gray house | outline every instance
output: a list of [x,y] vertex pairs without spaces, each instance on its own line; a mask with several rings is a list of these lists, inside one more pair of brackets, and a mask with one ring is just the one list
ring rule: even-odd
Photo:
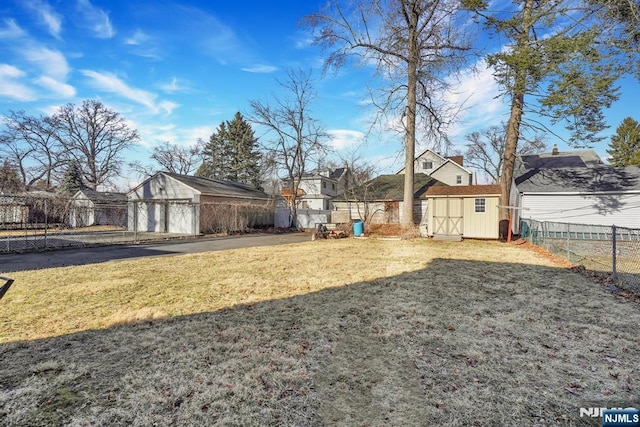
[[77,191],[73,197],[70,209],[69,220],[69,225],[73,227],[82,227],[96,225],[111,225],[127,227],[127,198],[125,193],[107,192],[100,192],[88,189]]
[[164,172],[158,172],[127,193],[128,205],[128,227],[130,231],[140,231],[173,233],[194,235],[225,231],[237,231],[249,227],[261,227],[272,226],[274,213],[273,202],[267,194],[250,186],[236,182]]
[[604,165],[598,156],[591,150],[559,153],[555,147],[553,152],[539,155],[524,156],[519,160],[514,182],[518,192],[519,204],[522,208],[521,217],[544,221],[602,225],[613,225],[636,228],[640,228],[640,166],[615,167]]

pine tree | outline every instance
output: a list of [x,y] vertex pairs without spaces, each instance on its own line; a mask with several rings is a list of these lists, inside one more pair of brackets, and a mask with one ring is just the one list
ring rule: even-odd
[[227,131],[225,122],[222,122],[213,134],[210,136],[209,141],[203,148],[203,162],[196,173],[197,176],[222,179],[226,179],[226,173],[228,169],[229,157],[230,157],[229,148],[226,139]]
[[8,160],[4,160],[3,164],[0,167],[0,193],[5,193],[9,194],[19,192],[24,188],[22,180],[20,178],[17,168],[11,164]]
[[231,121],[222,122],[210,138],[203,151],[203,163],[195,175],[240,182],[261,189],[260,172],[260,164],[261,156],[257,149],[257,140],[250,125],[238,111]]
[[612,165],[619,166],[640,165],[640,124],[635,120],[630,117],[626,117],[618,127],[615,135],[612,136],[610,144],[611,149],[606,152],[611,156],[610,161]]
[[231,147],[231,157],[230,161],[228,179],[250,185],[256,188],[261,188],[260,171],[260,164],[261,156],[257,149],[257,141],[253,130],[250,125],[243,117],[241,113],[237,112],[232,121],[227,123],[229,143]]
[[58,192],[71,196],[73,196],[77,191],[82,190],[87,188],[83,181],[82,176],[82,172],[78,162],[77,161],[73,161],[69,163],[69,164],[64,174],[58,187]]

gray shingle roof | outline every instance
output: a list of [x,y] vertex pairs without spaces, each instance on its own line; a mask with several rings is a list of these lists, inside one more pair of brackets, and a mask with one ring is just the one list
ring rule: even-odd
[[543,153],[519,156],[518,161],[518,167],[523,170],[532,169],[547,169],[568,168],[591,167],[604,164],[594,150],[589,149],[587,150],[582,150],[566,152],[558,152],[557,154],[549,153]]
[[80,193],[84,194],[87,198],[95,203],[114,203],[118,202],[122,203],[126,203],[127,201],[126,193],[110,192],[99,192],[94,190],[88,189],[77,191],[76,196]]
[[640,191],[640,166],[615,167],[604,165],[591,167],[543,169],[531,169],[514,179],[519,192],[584,192],[582,193]]
[[270,199],[266,193],[248,185],[232,181],[228,181],[211,178],[199,177],[187,175],[183,175],[166,172],[161,172],[164,174],[175,179],[192,188],[198,191],[203,195],[214,196],[223,196],[247,198],[260,199]]
[[[336,200],[343,200],[345,196],[349,199],[353,199],[364,200],[365,198],[370,201],[398,201],[403,199],[404,195],[404,174],[395,174],[391,175],[381,175],[354,189],[349,191],[343,195],[336,197]],[[416,173],[414,176],[414,197],[419,198],[423,197],[429,187],[437,185],[444,186],[445,184],[423,173]]]

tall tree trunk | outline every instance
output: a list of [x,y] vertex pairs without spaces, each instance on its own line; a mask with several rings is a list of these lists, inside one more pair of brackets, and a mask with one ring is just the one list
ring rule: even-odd
[[[516,153],[520,132],[520,128],[523,112],[528,72],[527,67],[528,59],[522,61],[515,65],[514,87],[512,96],[510,116],[507,125],[506,144],[503,159],[503,169],[500,181],[501,187],[501,203],[503,207],[500,210],[500,220],[503,225],[508,220],[511,212],[507,207],[510,202],[510,196],[513,182]],[[530,31],[532,26],[532,16],[534,0],[525,0],[523,7],[523,12],[522,27],[518,36],[516,48],[522,58],[527,58],[529,54]],[[507,232],[507,229],[500,227],[502,233]]]
[[415,140],[416,132],[416,117],[417,99],[416,95],[418,64],[418,48],[417,33],[418,17],[410,4],[408,12],[408,35],[409,39],[408,48],[409,59],[408,64],[408,86],[406,115],[405,144],[405,169],[402,220],[403,227],[408,228],[413,227],[414,223],[413,217],[414,185]]

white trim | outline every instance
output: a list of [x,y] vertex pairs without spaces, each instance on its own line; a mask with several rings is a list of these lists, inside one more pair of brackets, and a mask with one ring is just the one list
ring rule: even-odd
[[[429,149],[425,149],[424,151],[414,157],[414,162],[420,158],[422,156],[428,152],[430,152],[435,155],[439,157],[444,161],[448,160],[450,159],[447,159],[441,155]],[[398,174],[399,174],[403,172],[406,168],[406,166],[402,167],[398,172],[395,173]]]
[[471,174],[471,172],[459,164],[455,162],[450,159],[445,159],[445,162],[431,171],[428,175],[431,176],[438,170],[444,166],[449,162],[453,164],[464,171],[469,174]]

